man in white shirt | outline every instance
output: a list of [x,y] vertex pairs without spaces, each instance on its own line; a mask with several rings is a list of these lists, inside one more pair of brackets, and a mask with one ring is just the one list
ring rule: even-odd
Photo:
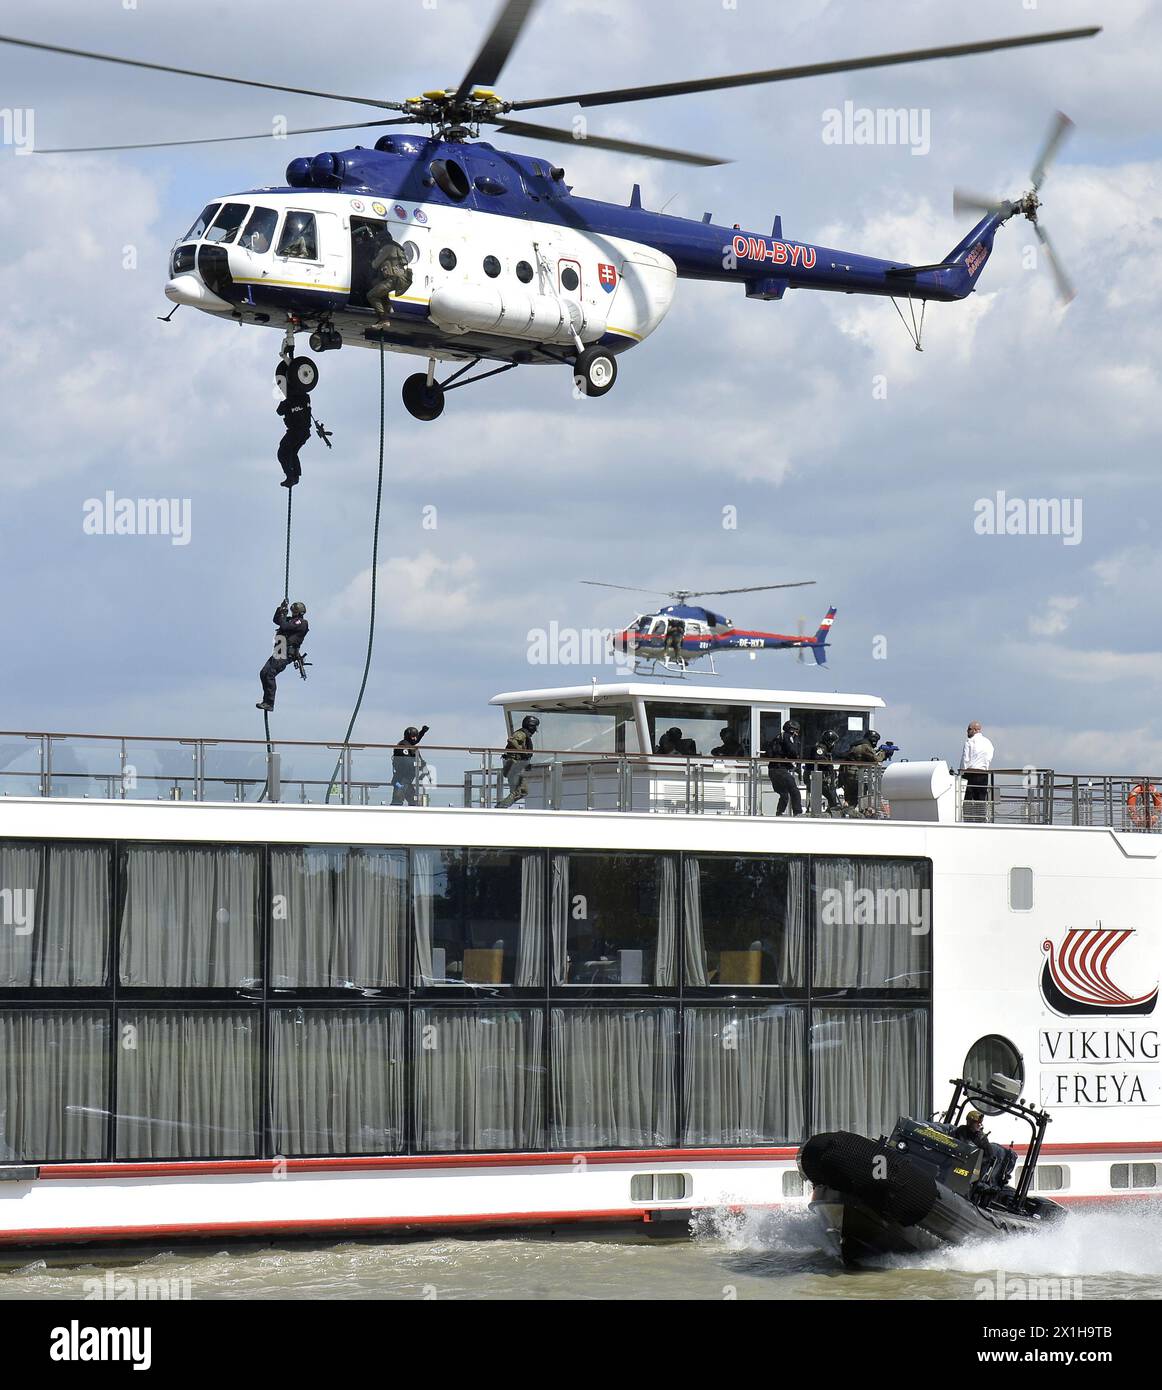
[[967,726],[967,735],[962,752],[960,771],[965,783],[964,800],[964,819],[969,820],[986,819],[985,806],[980,804],[988,802],[989,772],[994,754],[993,743],[983,734],[980,722],[974,720]]

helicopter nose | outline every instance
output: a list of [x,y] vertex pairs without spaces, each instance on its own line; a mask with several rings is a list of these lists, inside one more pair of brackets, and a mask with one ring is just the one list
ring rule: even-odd
[[165,285],[164,292],[167,298],[176,305],[186,305],[214,312],[231,310],[231,305],[212,292],[195,272],[186,272],[170,278]]

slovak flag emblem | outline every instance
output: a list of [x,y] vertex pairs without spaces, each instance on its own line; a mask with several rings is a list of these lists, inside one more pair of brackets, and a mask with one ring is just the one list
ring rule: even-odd
[[600,285],[607,293],[611,293],[617,285],[617,273],[615,268],[612,264],[604,263],[598,263],[598,277]]

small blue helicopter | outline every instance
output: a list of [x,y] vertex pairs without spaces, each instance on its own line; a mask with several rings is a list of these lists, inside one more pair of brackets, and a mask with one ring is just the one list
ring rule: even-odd
[[[590,134],[581,116],[570,131],[513,118],[510,113],[577,103],[584,109],[1088,38],[1101,31],[1095,26],[692,80],[508,101],[493,90],[538,1],[507,0],[459,85],[401,101],[341,94],[204,72],[0,35],[0,44],[253,88],[339,100],[402,115],[277,132],[278,136],[389,126],[428,126],[430,134],[388,133],[367,147],[291,159],[282,185],[215,197],[172,248],[165,294],[175,306],[188,305],[232,323],[272,327],[284,333],[277,375],[290,371],[307,391],[319,380],[317,363],[296,353],[296,335],[305,332],[315,353],[355,344],[426,357],[427,367],[404,382],[403,403],[414,417],[431,421],[443,412],[447,392],[522,365],[555,364],[568,370],[577,392],[598,398],[613,388],[620,355],[653,333],[671,306],[680,277],[739,285],[752,300],[780,300],[790,288],[883,296],[908,302],[913,341],[920,350],[925,302],[960,300],[973,293],[999,228],[1018,213],[1033,223],[1063,296],[1073,293],[1037,217],[1041,180],[1070,123],[1059,117],[1034,168],[1031,190],[1011,202],[961,195],[954,206],[984,214],[940,261],[924,265],[876,258],[786,238],[777,216],[769,235],[646,210],[636,184],[627,207],[573,195],[563,169],[541,158],[506,151],[478,138],[483,126],[510,136],[706,166],[726,162],[718,157]],[[43,154],[167,147],[261,138],[229,135],[203,140],[174,140],[42,150]],[[390,282],[378,269],[387,255],[398,262]],[[457,364],[441,381],[436,376],[438,362]]]
[[717,591],[656,591],[584,579],[584,584],[634,592],[656,593],[673,601],[653,612],[640,614],[624,629],[612,635],[613,650],[635,656],[635,675],[667,674],[683,675],[692,662],[709,659],[709,674],[717,674],[713,658],[721,652],[742,651],[753,655],[761,650],[798,650],[801,659],[808,650],[820,667],[826,663],[827,640],[838,609],[829,607],[814,635],[776,633],[737,628],[730,618],[699,606],[690,606],[686,600],[698,597],[711,597],[810,586],[816,581],[807,581],[753,586]]

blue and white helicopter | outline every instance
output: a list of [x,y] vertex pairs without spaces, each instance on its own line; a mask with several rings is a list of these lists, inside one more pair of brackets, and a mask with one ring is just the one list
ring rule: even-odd
[[[310,390],[319,378],[313,358],[295,355],[296,334],[306,333],[315,353],[357,344],[426,357],[427,369],[406,379],[404,405],[417,419],[432,420],[443,412],[446,391],[522,365],[555,364],[567,368],[578,390],[593,397],[609,392],[617,376],[618,355],[646,339],[666,317],[679,277],[737,284],[752,300],[779,300],[790,287],[910,300],[914,342],[921,347],[914,304],[962,299],[973,292],[1000,226],[1019,213],[1033,222],[1063,295],[1071,290],[1037,218],[1041,180],[1070,123],[1060,116],[1035,167],[1030,191],[1012,201],[961,197],[957,205],[984,213],[969,233],[937,263],[915,266],[785,238],[778,216],[769,235],[646,210],[636,184],[627,207],[574,196],[563,169],[545,159],[504,150],[478,138],[484,126],[510,136],[702,165],[727,162],[713,156],[591,135],[579,118],[571,131],[515,119],[509,113],[573,104],[588,108],[1088,38],[1101,30],[1087,27],[702,79],[510,101],[492,90],[539,0],[507,0],[460,84],[403,101],[352,96],[192,70],[4,36],[0,44],[256,88],[326,98],[403,114],[393,117],[279,132],[280,136],[385,126],[428,126],[428,135],[394,131],[363,147],[292,159],[284,184],[213,198],[172,250],[165,295],[177,306],[189,305],[228,321],[272,327],[284,332],[280,364]],[[404,249],[412,283],[391,298],[387,317],[369,305],[374,257],[389,236]],[[264,137],[230,136],[207,140],[156,141],[40,151],[46,153],[152,148]],[[435,374],[440,362],[459,364],[440,381]],[[500,364],[472,376],[479,363]]]
[[710,674],[717,674],[714,657],[723,652],[742,651],[754,656],[760,650],[796,650],[801,660],[810,651],[817,665],[825,665],[829,634],[838,610],[833,605],[828,609],[814,635],[780,633],[738,628],[730,618],[704,607],[688,604],[689,599],[812,586],[815,580],[742,587],[719,591],[657,591],[599,581],[582,580],[589,585],[667,597],[673,602],[650,612],[638,614],[623,630],[612,634],[612,649],[635,657],[635,674],[639,675],[674,674],[683,675],[692,663],[707,658]]

